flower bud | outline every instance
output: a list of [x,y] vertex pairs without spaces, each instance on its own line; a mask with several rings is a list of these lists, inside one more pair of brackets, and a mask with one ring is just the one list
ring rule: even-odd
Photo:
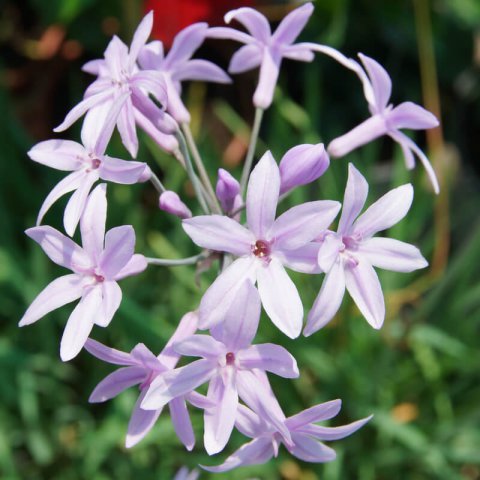
[[219,200],[223,210],[227,213],[232,212],[235,206],[236,202],[236,197],[239,197],[240,187],[239,183],[229,172],[225,170],[220,168],[218,171],[218,180],[216,186],[216,194]]
[[285,193],[297,186],[304,185],[312,182],[319,178],[327,169],[330,162],[329,157],[322,143],[314,145],[310,144],[304,144],[296,146],[287,151],[281,160],[279,166],[281,178],[281,194]]
[[182,219],[191,218],[192,214],[188,207],[182,202],[179,196],[175,192],[171,191],[165,191],[160,195],[159,202],[159,208],[162,210],[172,214]]

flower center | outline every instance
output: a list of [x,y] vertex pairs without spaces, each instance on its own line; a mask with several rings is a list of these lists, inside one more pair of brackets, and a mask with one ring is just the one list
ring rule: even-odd
[[104,282],[105,279],[104,276],[98,274],[94,274],[94,279],[95,277],[96,282],[100,283]]
[[252,252],[256,257],[260,258],[264,258],[269,256],[271,252],[270,246],[269,243],[263,240],[257,240],[255,244],[252,248]]
[[91,163],[91,168],[94,170],[98,169],[100,167],[101,163],[100,159],[96,158],[94,158]]
[[227,366],[228,365],[233,365],[235,361],[235,356],[233,352],[228,352],[225,357]]

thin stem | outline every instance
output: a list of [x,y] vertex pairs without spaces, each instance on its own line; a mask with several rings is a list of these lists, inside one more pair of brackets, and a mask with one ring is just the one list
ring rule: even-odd
[[177,266],[190,265],[194,264],[203,259],[206,258],[206,254],[204,252],[194,256],[181,259],[173,259],[151,258],[146,258],[147,262],[151,265],[162,266]]
[[179,142],[180,149],[185,163],[187,173],[193,186],[194,190],[199,202],[202,209],[205,214],[209,214],[210,210],[205,200],[204,194],[202,190],[202,186],[194,170],[186,144],[185,137],[179,129],[176,133],[176,137]]
[[162,183],[156,174],[152,171],[151,174],[150,181],[158,192],[160,194],[164,193],[166,190],[165,186]]
[[253,126],[249,145],[246,158],[243,169],[241,179],[241,193],[243,199],[245,191],[253,161],[261,123],[263,116],[264,110],[258,107],[255,112],[255,117]]
[[210,204],[212,208],[215,213],[222,214],[222,211],[219,203],[210,180],[199,152],[188,123],[183,123],[181,126],[186,139],[186,141],[192,155],[193,160],[196,166],[199,173],[200,178],[211,201]]

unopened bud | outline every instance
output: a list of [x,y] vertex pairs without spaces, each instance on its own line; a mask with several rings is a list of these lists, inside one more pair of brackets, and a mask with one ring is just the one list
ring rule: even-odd
[[159,202],[159,208],[162,210],[172,214],[182,219],[191,218],[192,214],[188,207],[183,203],[178,194],[172,191],[165,191],[160,195]]
[[218,171],[218,180],[216,186],[216,194],[219,200],[223,210],[227,213],[229,213],[233,211],[238,201],[236,201],[236,197],[239,196],[240,189],[240,185],[238,181],[227,171],[220,168]]

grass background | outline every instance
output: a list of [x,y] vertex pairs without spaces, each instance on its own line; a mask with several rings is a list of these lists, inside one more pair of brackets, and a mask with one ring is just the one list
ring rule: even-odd
[[[430,156],[443,182],[440,197],[433,196],[421,168],[406,173],[399,149],[388,139],[379,140],[334,163],[316,184],[297,190],[284,206],[316,198],[342,199],[348,161],[354,162],[371,183],[369,203],[393,187],[412,180],[416,195],[410,215],[388,233],[393,237],[417,244],[432,264],[428,269],[410,274],[380,273],[387,300],[387,321],[379,333],[369,327],[350,301],[345,301],[334,322],[310,338],[290,341],[263,319],[257,340],[281,343],[298,359],[302,377],[293,381],[271,379],[286,414],[335,398],[343,398],[343,410],[332,424],[341,424],[374,413],[370,424],[346,440],[332,443],[338,454],[337,462],[315,466],[292,459],[285,451],[269,463],[215,476],[204,472],[200,478],[336,480],[413,479],[480,479],[480,354],[478,347],[480,323],[480,223],[478,214],[480,158],[480,4],[475,0],[451,0],[390,2],[317,0],[315,13],[301,38],[335,46],[351,57],[361,51],[379,60],[393,76],[393,103],[411,99],[441,114],[442,128],[414,137]],[[0,14],[0,278],[0,479],[39,479],[169,479],[180,466],[220,462],[207,457],[201,446],[202,422],[200,413],[192,411],[198,445],[190,455],[175,437],[168,415],[163,414],[150,435],[130,452],[123,447],[125,431],[137,391],[132,389],[104,405],[88,405],[87,398],[94,387],[112,368],[83,353],[65,365],[58,356],[59,339],[71,305],[54,312],[33,326],[20,330],[16,324],[31,301],[46,284],[64,271],[50,262],[37,245],[27,239],[22,231],[33,224],[42,201],[62,174],[31,162],[25,154],[35,142],[54,137],[51,130],[81,97],[91,78],[79,70],[84,61],[100,56],[113,32],[128,41],[143,11],[140,0],[26,0],[21,3],[2,0]],[[285,62],[273,107],[266,113],[257,155],[270,148],[278,160],[289,147],[299,143],[328,141],[366,118],[366,107],[358,80],[327,58],[317,57],[311,65]],[[195,307],[215,272],[203,274],[198,287],[191,267],[172,269],[151,267],[144,274],[122,281],[124,300],[109,329],[94,328],[93,337],[125,351],[142,341],[154,351],[160,351],[182,314]],[[188,85],[184,95],[193,115],[192,127],[212,176],[220,165],[239,174],[253,113],[251,102],[256,72],[235,77],[234,86]],[[133,224],[137,233],[137,251],[152,256],[178,258],[197,252],[177,221],[158,211],[155,191],[148,185],[125,186],[109,185],[108,225]],[[179,191],[188,199],[191,190],[181,169],[144,137],[138,158],[151,164],[169,188]],[[208,42],[199,53],[226,67],[235,44]],[[305,306],[310,308],[323,279],[294,274]],[[64,202],[58,202],[45,221],[60,229]],[[286,12],[284,2],[266,10],[273,22]],[[80,122],[59,138],[79,139]],[[109,150],[120,157],[126,155],[116,137]],[[245,440],[236,433],[226,450],[228,454]]]

